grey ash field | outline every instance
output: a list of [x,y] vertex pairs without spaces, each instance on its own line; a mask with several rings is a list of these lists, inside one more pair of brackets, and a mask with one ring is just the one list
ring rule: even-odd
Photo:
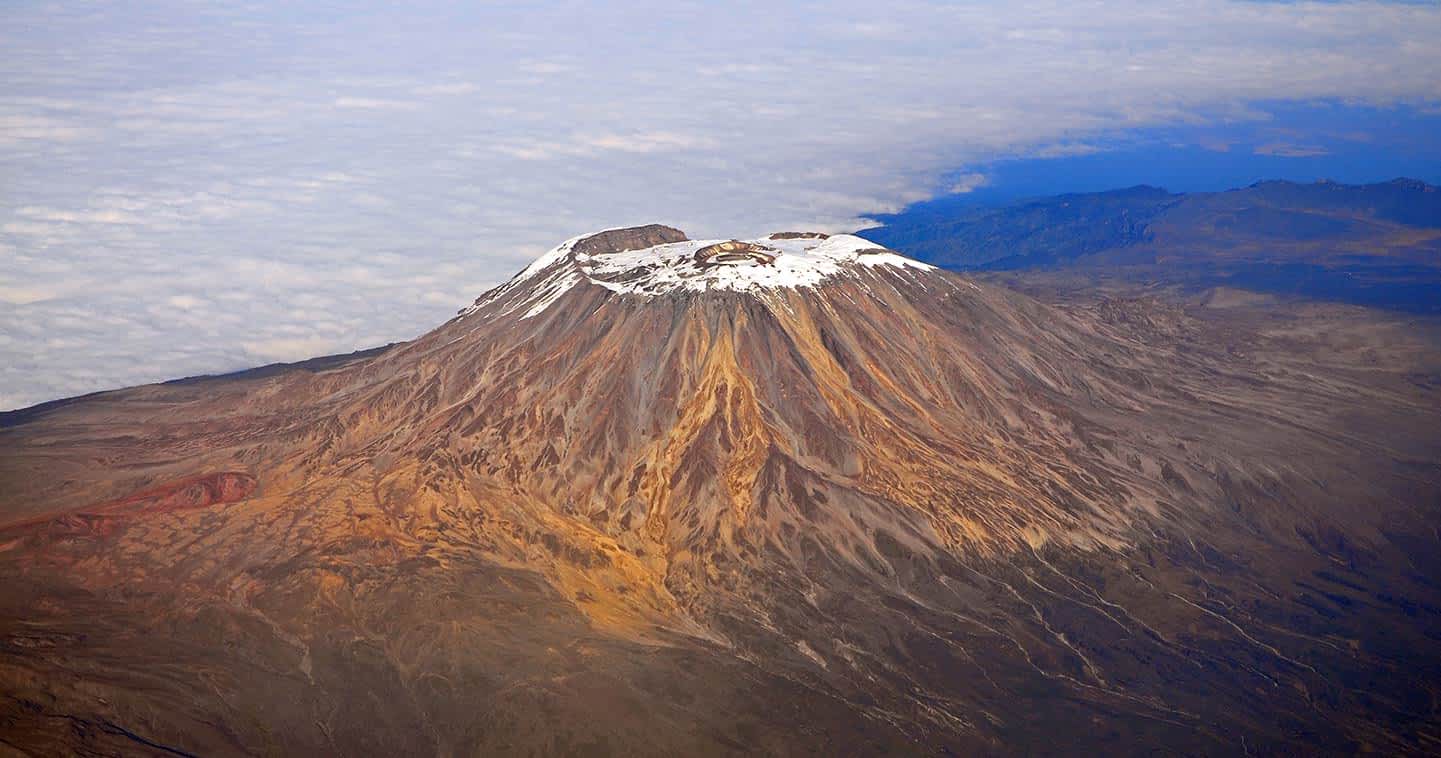
[[857,238],[776,234],[712,260],[677,230],[652,225],[573,239],[430,334],[366,355],[107,393],[5,415],[0,446],[0,753],[273,755],[1182,753],[1433,753],[1441,749],[1441,464],[1441,329],[1427,317],[1213,286],[1160,288],[1122,280],[1077,287],[1074,272],[961,275],[922,265]]

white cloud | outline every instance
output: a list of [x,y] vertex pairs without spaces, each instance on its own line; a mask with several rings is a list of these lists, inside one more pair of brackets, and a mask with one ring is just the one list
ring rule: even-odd
[[[7,286],[0,283],[0,302],[15,306],[21,306],[52,299],[57,296],[56,290],[42,286]],[[0,334],[0,336],[6,337],[6,344],[12,343],[13,339],[7,334]]]
[[968,173],[957,176],[947,189],[948,194],[966,194],[985,186],[988,182],[988,178],[984,174],[976,173]]
[[0,147],[11,147],[26,141],[48,143],[64,142],[77,140],[99,135],[98,131],[48,116],[22,113],[0,114]]
[[201,305],[203,301],[196,297],[189,295],[175,295],[167,298],[166,302],[175,307],[184,310],[191,310]]
[[517,66],[519,70],[530,74],[545,75],[563,74],[575,71],[575,66],[566,63],[555,61],[522,61]]
[[335,352],[340,349],[336,340],[318,336],[281,338],[242,342],[242,346],[247,353],[254,357],[256,364],[302,361],[308,358]]
[[1253,153],[1260,155],[1295,158],[1323,156],[1329,154],[1328,150],[1320,146],[1272,142],[1260,145],[1254,148]]
[[0,408],[104,388],[361,347],[420,334],[558,240],[587,229],[652,221],[671,222],[696,235],[741,235],[804,226],[835,230],[939,192],[974,189],[982,179],[962,168],[998,155],[1075,154],[1119,130],[1167,124],[1266,118],[1258,102],[1331,98],[1365,104],[1410,103],[1433,109],[1441,98],[1441,7],[1369,2],[1259,3],[1218,0],[1135,0],[1107,3],[778,3],[748,8],[631,3],[460,6],[422,1],[346,14],[313,14],[291,3],[263,2],[197,11],[188,3],[155,2],[135,8],[9,3],[0,14]]
[[413,91],[419,95],[459,95],[468,94],[479,91],[478,85],[470,82],[449,82],[424,85],[418,87]]
[[1081,143],[1059,143],[1051,145],[1045,145],[1027,152],[1029,157],[1046,158],[1057,158],[1090,155],[1102,152],[1103,148],[1096,145]]
[[716,141],[706,137],[681,133],[661,131],[652,131],[629,134],[608,134],[582,137],[577,141],[583,146],[602,151],[606,150],[635,153],[665,152],[710,147],[714,145]]
[[417,106],[411,102],[375,98],[346,96],[335,99],[333,103],[337,108],[376,110],[408,110],[413,109]]

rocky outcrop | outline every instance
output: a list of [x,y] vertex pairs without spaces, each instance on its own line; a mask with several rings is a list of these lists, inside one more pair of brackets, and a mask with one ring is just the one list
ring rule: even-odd
[[687,241],[687,236],[681,230],[658,224],[650,224],[641,226],[604,231],[580,240],[572,248],[573,252],[580,255],[594,256],[647,248],[663,244]]
[[774,240],[809,239],[827,239],[829,235],[818,232],[794,231],[779,232],[769,235],[769,239]]

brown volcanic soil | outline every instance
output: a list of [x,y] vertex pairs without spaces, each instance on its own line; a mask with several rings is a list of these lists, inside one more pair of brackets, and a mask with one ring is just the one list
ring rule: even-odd
[[248,474],[232,472],[202,475],[163,484],[115,500],[76,510],[44,515],[6,524],[3,529],[7,539],[14,541],[24,536],[30,545],[38,546],[53,540],[81,537],[103,537],[122,529],[133,519],[152,518],[158,514],[181,510],[219,506],[240,501],[251,495],[256,489],[256,479]]
[[[1433,327],[1355,309],[1261,305],[1222,294],[1197,303],[1120,291],[1095,298],[1038,290],[1050,303],[952,275],[873,267],[810,289],[632,298],[583,282],[535,318],[520,319],[511,292],[413,342],[338,365],[124,390],[54,407],[0,432],[0,745],[35,753],[607,754],[1057,752],[1427,752],[1437,750],[1441,644],[1437,511],[1441,506],[1441,341]],[[104,514],[106,529],[57,529],[84,514]]]

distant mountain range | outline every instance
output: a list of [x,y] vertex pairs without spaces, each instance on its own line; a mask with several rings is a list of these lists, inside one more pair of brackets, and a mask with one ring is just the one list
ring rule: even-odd
[[1099,193],[1067,194],[983,208],[942,200],[878,218],[885,225],[860,232],[861,236],[925,261],[955,270],[1084,269],[1088,274],[1201,287],[1224,285],[1417,312],[1441,312],[1441,190],[1418,180],[1400,179],[1368,185],[1266,181],[1226,192],[1178,194],[1146,185]]

